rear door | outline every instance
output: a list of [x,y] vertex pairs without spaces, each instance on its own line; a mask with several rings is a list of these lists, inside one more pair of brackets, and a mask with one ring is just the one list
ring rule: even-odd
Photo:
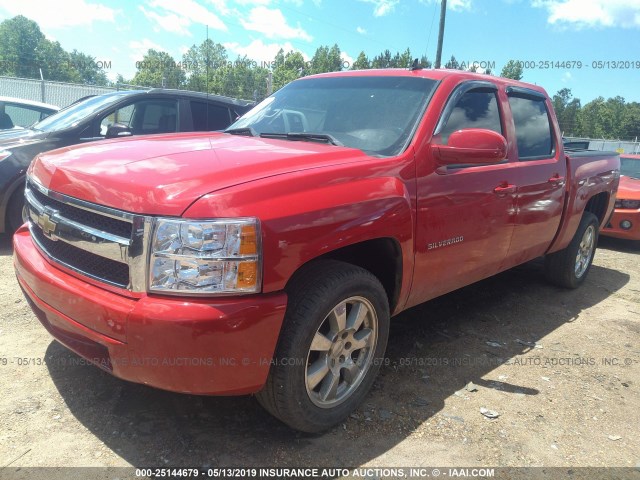
[[566,178],[566,162],[557,145],[558,134],[554,130],[551,114],[551,107],[545,95],[533,90],[510,86],[507,90],[508,102],[512,115],[517,143],[517,167],[514,171],[518,187],[516,200],[517,214],[513,237],[505,269],[537,257],[545,253],[555,236],[559,227],[565,198]]
[[[508,160],[498,164],[476,165],[460,165],[427,169],[428,174],[417,178],[417,202],[416,259],[412,292],[409,302],[413,305],[492,275],[497,272],[507,254],[513,229],[516,188],[513,172],[513,163]],[[502,109],[496,86],[492,82],[480,81],[467,81],[458,86],[452,93],[443,110],[432,140],[433,144],[446,144],[451,133],[458,130],[470,128],[490,129],[504,135],[506,129]],[[428,158],[419,159],[417,163],[434,161]]]

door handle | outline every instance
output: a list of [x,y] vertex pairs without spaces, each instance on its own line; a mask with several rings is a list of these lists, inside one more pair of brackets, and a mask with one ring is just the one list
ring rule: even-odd
[[517,188],[515,185],[509,184],[508,185],[506,182],[496,187],[495,187],[493,191],[498,195],[505,195],[511,193],[515,193]]
[[565,178],[560,176],[556,174],[553,177],[549,178],[548,182],[552,183],[552,184],[560,186],[564,185],[564,182]]

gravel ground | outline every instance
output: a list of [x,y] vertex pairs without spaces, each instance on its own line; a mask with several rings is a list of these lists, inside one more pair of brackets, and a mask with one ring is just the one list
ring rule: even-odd
[[[473,466],[606,466],[635,467],[640,461],[640,249],[629,243],[603,238],[587,282],[574,292],[549,286],[542,277],[541,262],[533,262],[412,309],[393,320],[388,351],[388,360],[366,402],[342,425],[319,437],[294,432],[267,415],[252,397],[225,398],[179,395],[121,381],[84,362],[53,340],[35,318],[22,296],[13,273],[10,240],[6,236],[0,239],[0,378],[3,394],[0,398],[0,464],[5,473],[29,466],[190,466],[194,467],[229,466]],[[492,420],[480,413],[484,407],[500,415]]]

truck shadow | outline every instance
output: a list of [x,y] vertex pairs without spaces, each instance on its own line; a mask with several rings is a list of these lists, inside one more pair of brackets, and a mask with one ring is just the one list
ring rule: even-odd
[[[586,282],[580,289],[569,291],[549,286],[544,280],[540,262],[532,262],[409,310],[394,319],[387,352],[388,360],[366,401],[345,423],[322,435],[307,435],[293,431],[268,415],[252,397],[202,397],[170,393],[119,380],[84,362],[56,342],[49,344],[46,354],[50,375],[72,414],[102,442],[133,466],[184,466],[205,468],[211,466],[304,466],[351,467],[361,465],[383,454],[408,437],[418,426],[437,417],[449,417],[454,423],[465,419],[447,412],[444,401],[471,381],[481,388],[497,389],[515,395],[538,395],[538,390],[517,384],[517,374],[508,379],[486,379],[497,366],[518,355],[537,354],[535,343],[564,324],[576,320],[583,310],[599,303],[629,282],[629,275],[594,265]],[[361,441],[355,439],[367,432],[374,432]]]
[[598,242],[598,248],[629,253],[633,253],[640,254],[640,240],[637,241],[621,239],[610,237],[600,236]]
[[12,240],[12,236],[7,234],[0,234],[0,256],[9,256],[13,254]]

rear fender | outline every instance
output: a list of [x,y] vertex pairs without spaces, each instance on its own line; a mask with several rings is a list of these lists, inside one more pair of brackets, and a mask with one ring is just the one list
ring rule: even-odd
[[589,200],[599,193],[606,193],[609,197],[605,213],[600,219],[602,228],[614,209],[615,197],[619,182],[619,159],[604,152],[602,156],[573,157],[568,155],[567,160],[568,173],[570,172],[570,181],[566,197],[566,204],[561,227],[555,239],[547,253],[552,253],[564,249],[574,236]]

